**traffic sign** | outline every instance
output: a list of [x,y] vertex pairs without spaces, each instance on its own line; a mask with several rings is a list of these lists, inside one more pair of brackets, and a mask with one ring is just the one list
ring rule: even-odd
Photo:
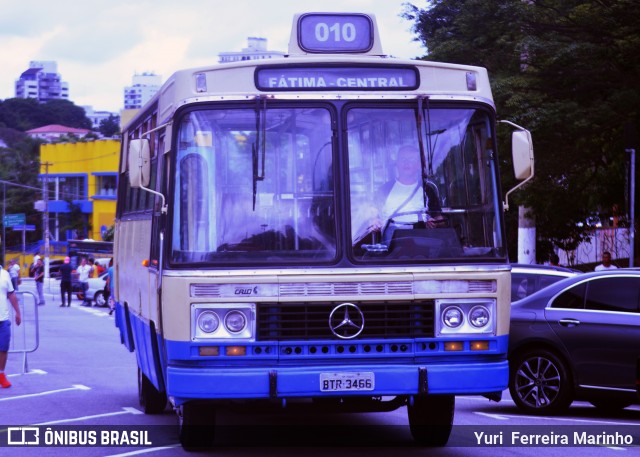
[[20,225],[25,225],[26,221],[26,218],[24,213],[16,213],[14,214],[5,214],[4,219],[4,226],[7,227],[12,227]]
[[35,225],[27,225],[21,224],[23,225],[15,225],[11,228],[15,231],[35,231]]

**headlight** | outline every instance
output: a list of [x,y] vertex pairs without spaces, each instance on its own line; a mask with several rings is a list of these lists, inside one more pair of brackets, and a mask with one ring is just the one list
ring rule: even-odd
[[446,308],[443,312],[442,317],[444,324],[448,327],[453,328],[457,328],[461,326],[463,322],[464,317],[461,309],[455,306],[451,306]]
[[212,311],[205,311],[200,313],[197,319],[197,325],[203,332],[207,333],[211,333],[215,332],[218,328],[220,323],[220,319],[216,313]]
[[488,309],[484,306],[479,305],[472,308],[469,314],[469,321],[471,325],[477,328],[481,328],[487,325],[490,319],[490,314]]
[[225,317],[225,326],[229,332],[234,333],[238,333],[242,332],[245,328],[247,323],[245,316],[242,312],[234,310],[227,313]]
[[436,320],[435,336],[439,336],[458,337],[462,335],[491,335],[495,336],[497,325],[497,304],[496,300],[491,298],[465,299],[448,298],[446,299],[436,299],[435,304]]
[[193,342],[204,341],[237,341],[241,340],[248,341],[255,341],[256,319],[256,303],[198,303],[191,305],[191,338]]

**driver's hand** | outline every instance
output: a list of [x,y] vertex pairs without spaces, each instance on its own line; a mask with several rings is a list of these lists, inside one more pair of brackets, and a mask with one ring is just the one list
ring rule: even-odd
[[441,227],[446,223],[446,219],[442,216],[441,215],[429,219],[426,223],[426,227],[431,228],[436,228]]

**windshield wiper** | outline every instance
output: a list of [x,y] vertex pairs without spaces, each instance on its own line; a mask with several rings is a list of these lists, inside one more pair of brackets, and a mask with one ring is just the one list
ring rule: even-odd
[[[431,130],[430,110],[428,97],[426,110],[428,119],[425,120],[423,116],[423,97],[418,97],[418,108],[416,118],[417,131],[420,155],[422,176],[423,203],[426,209],[428,198],[426,185],[430,177],[434,177],[433,166],[433,160],[435,152],[435,146],[437,141],[438,135],[446,131],[446,129]],[[423,137],[423,123],[425,124],[427,132],[426,134],[429,139],[427,146],[427,153],[425,156],[425,147]],[[432,138],[435,134],[435,139],[432,144]]]
[[[253,211],[255,211],[257,191],[257,185],[258,181],[263,181],[265,177],[266,136],[266,97],[258,97],[256,100],[256,140],[252,145],[252,158],[253,180]],[[261,167],[259,165],[261,155],[262,162]]]

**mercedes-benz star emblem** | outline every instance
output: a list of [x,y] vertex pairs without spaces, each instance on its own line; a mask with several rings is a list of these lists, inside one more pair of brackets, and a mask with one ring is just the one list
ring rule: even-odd
[[344,303],[335,307],[331,312],[329,318],[329,327],[334,335],[342,339],[351,339],[356,337],[363,331],[365,322],[363,313],[355,304],[349,303]]

